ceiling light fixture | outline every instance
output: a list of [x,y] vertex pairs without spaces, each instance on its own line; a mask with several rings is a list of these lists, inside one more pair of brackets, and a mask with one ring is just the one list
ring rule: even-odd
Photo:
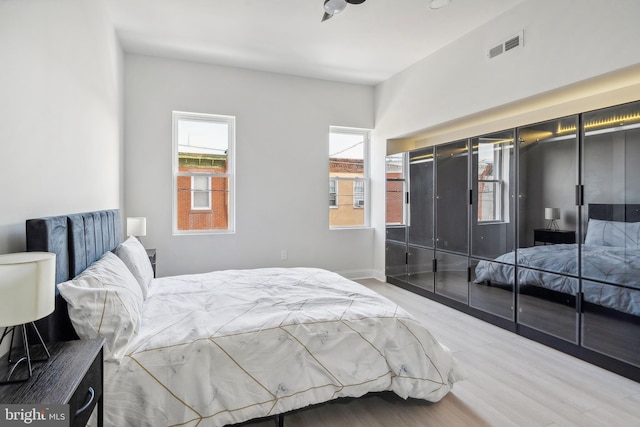
[[326,13],[333,15],[339,13],[345,9],[347,5],[347,4],[346,0],[325,0],[324,7]]
[[[321,23],[329,19],[334,15],[340,13],[346,8],[347,4],[362,4],[367,0],[324,0],[324,12]],[[442,8],[450,4],[452,0],[430,0],[429,5],[430,9],[435,10]]]
[[331,18],[332,16],[341,12],[346,8],[347,4],[360,4],[367,0],[324,0],[324,14],[322,19],[322,23],[323,22]]

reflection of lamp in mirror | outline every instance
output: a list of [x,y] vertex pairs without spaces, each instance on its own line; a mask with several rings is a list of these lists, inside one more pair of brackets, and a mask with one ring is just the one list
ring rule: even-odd
[[[0,337],[0,343],[11,334],[8,356],[9,370],[0,383],[25,381],[32,376],[32,362],[42,361],[48,359],[50,354],[34,322],[52,313],[55,307],[55,282],[56,254],[47,252],[24,252],[0,255],[0,327],[4,327],[4,331]],[[27,332],[27,324],[30,324],[42,347],[44,358],[34,360]],[[16,331],[20,331],[23,347],[23,352],[14,359],[13,348],[20,338],[15,337]]]
[[547,226],[546,229],[548,230],[553,230],[558,232],[559,228],[556,222],[557,219],[560,219],[560,209],[558,208],[545,208],[545,219],[548,220]]

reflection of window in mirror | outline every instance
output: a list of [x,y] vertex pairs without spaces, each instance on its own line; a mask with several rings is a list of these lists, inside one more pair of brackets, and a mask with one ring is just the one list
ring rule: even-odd
[[407,191],[405,187],[406,183],[406,153],[399,153],[386,156],[386,225],[406,225],[406,215],[405,192]]
[[505,185],[505,177],[509,177],[509,163],[504,160],[506,156],[504,152],[506,145],[504,140],[497,140],[490,138],[480,138],[478,143],[477,168],[478,173],[477,182],[478,201],[477,206],[478,211],[477,215],[479,223],[497,222],[507,222],[506,213],[503,206],[508,205],[504,199],[506,192]]

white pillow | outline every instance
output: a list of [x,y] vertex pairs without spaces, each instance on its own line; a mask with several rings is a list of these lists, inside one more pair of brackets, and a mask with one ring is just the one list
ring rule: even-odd
[[83,272],[72,280],[58,284],[58,289],[68,304],[69,315],[76,332],[81,339],[94,339],[100,337],[104,337],[106,341],[105,348],[105,359],[119,361],[124,355],[131,338],[137,335],[140,325],[143,300],[140,287],[131,273],[123,262],[111,252],[107,252]]
[[587,234],[585,240],[585,244],[590,245],[609,246],[622,247],[630,249],[636,249],[640,248],[640,222],[626,222],[608,221],[593,219],[589,219],[587,229]]
[[148,291],[149,284],[153,278],[153,270],[149,258],[145,249],[136,237],[130,236],[127,240],[123,242],[116,248],[115,253],[127,266],[139,284],[142,292],[143,298],[146,298]]

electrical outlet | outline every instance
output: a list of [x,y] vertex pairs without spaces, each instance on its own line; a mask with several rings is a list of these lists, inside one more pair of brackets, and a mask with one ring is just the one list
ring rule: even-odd
[[288,254],[286,249],[282,249],[281,252],[281,260],[287,260],[288,258]]

